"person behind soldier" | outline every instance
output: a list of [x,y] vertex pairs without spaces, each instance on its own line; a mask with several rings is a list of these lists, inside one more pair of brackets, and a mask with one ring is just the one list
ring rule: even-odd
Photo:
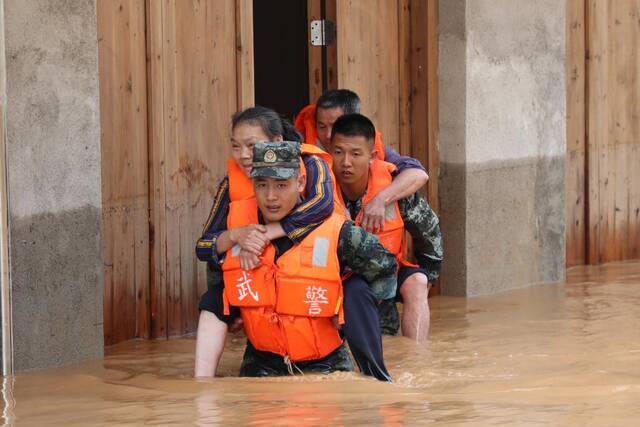
[[[384,227],[377,233],[387,248],[395,248],[400,264],[397,279],[397,293],[394,300],[403,301],[402,330],[403,335],[421,342],[427,338],[429,327],[429,317],[428,294],[432,283],[438,278],[443,258],[442,240],[438,218],[424,198],[418,192],[410,196],[399,200],[387,208]],[[363,201],[371,197],[391,182],[395,167],[376,158],[374,142],[375,130],[373,123],[365,116],[358,114],[348,114],[338,118],[333,126],[331,150],[334,175],[339,185],[343,202],[351,218],[360,221]],[[397,312],[393,298],[381,305],[383,332],[394,334],[398,331]],[[405,229],[411,235],[413,244],[413,254],[419,265],[412,265],[404,259],[403,248]],[[398,214],[402,221],[398,221]]]
[[[410,157],[400,155],[388,145],[383,144],[381,132],[376,131],[375,142],[377,149],[376,156],[380,159],[396,165],[397,172],[391,185],[363,206],[362,226],[368,231],[378,231],[384,221],[385,208],[400,199],[410,196],[424,186],[428,179],[427,172],[419,161]],[[361,100],[355,92],[347,89],[339,89],[325,91],[318,99],[316,103],[304,107],[297,116],[294,124],[296,128],[303,136],[306,144],[315,144],[326,151],[330,151],[332,127],[337,119],[344,114],[360,113],[361,107]]]

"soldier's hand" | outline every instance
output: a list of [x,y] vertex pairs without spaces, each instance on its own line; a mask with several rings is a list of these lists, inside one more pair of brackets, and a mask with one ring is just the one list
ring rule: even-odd
[[248,271],[254,269],[260,265],[260,259],[254,254],[245,250],[241,250],[239,255],[240,257],[241,268]]
[[383,201],[377,197],[375,197],[362,207],[362,214],[361,225],[366,231],[374,233],[383,230],[383,226],[385,219],[385,212],[386,208]]
[[231,239],[236,243],[244,250],[252,253],[257,256],[261,255],[264,248],[269,242],[269,241],[266,235],[266,227],[259,224],[251,224],[243,227],[234,228],[231,232]]

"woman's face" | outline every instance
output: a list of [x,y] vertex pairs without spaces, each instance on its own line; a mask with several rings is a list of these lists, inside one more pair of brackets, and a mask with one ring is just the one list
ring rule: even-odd
[[243,170],[248,177],[252,169],[253,147],[257,141],[268,141],[270,138],[264,132],[260,126],[248,123],[240,123],[233,129],[231,141],[232,145],[232,156],[237,163]]

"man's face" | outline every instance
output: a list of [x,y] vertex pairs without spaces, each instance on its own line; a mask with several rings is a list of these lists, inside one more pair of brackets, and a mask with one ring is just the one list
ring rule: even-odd
[[338,118],[345,114],[341,107],[327,109],[323,108],[317,108],[316,113],[316,127],[319,141],[325,149],[329,150],[331,147],[331,133],[333,125]]
[[295,206],[301,193],[304,189],[306,176],[295,176],[286,180],[271,178],[257,177],[253,179],[253,184],[258,206],[266,223],[278,222],[291,212]]
[[336,134],[332,142],[331,154],[333,158],[333,168],[334,174],[339,183],[349,184],[366,182],[368,178],[369,169],[374,153],[371,148],[365,137],[361,136],[347,136],[340,134]]

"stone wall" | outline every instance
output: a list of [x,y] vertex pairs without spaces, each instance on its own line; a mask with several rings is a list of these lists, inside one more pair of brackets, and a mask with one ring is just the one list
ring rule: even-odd
[[445,293],[470,296],[493,293],[534,283],[560,280],[564,277],[565,255],[564,227],[565,134],[565,3],[552,0],[440,0],[440,158],[442,170],[441,200],[447,259],[443,280]]
[[96,0],[73,1],[55,0],[4,0],[7,92],[7,148],[14,359],[15,370],[21,370],[60,365],[98,356],[103,354],[102,270],[100,250],[101,188],[100,169],[100,141],[96,20]]

